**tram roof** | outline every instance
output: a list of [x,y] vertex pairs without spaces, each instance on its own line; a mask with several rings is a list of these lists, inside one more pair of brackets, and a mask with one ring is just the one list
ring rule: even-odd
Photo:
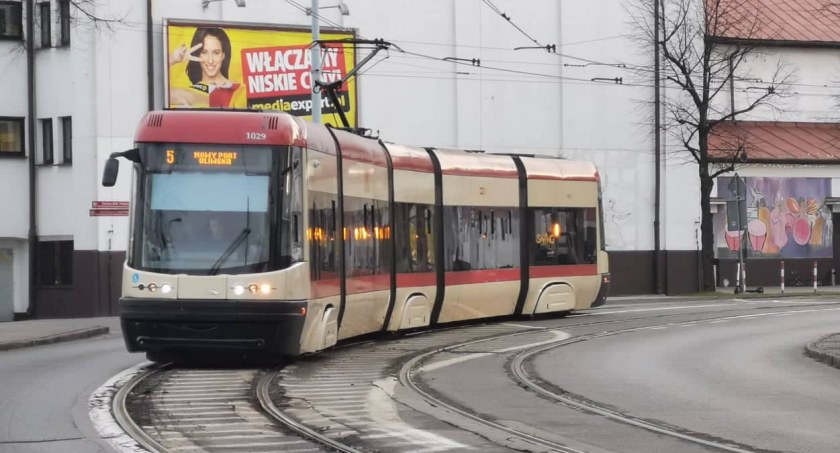
[[506,178],[518,178],[518,171],[514,162],[511,156],[487,154],[479,152],[470,152],[462,150],[450,149],[436,149],[433,150],[441,166],[441,171],[444,175],[463,176],[476,176]]
[[596,167],[591,162],[570,160],[554,158],[526,157],[520,157],[529,180],[556,180],[579,181],[600,181],[600,177]]
[[[231,110],[186,109],[148,112],[142,120],[135,137],[136,142],[169,142],[300,146],[332,154],[336,153],[335,141],[326,127],[306,122],[302,119],[280,111],[253,111]],[[459,150],[436,148],[432,150],[440,163],[443,175],[517,178],[519,173],[511,156]],[[598,171],[593,164],[587,162],[535,157],[519,157],[524,165],[528,179],[574,180],[599,181]],[[343,157],[382,166],[387,166],[384,150],[378,141],[334,128],[334,133],[340,144]],[[424,172],[433,172],[432,162],[427,152],[422,148],[386,143],[395,169]]]
[[394,170],[403,170],[430,173],[434,173],[434,167],[431,158],[426,150],[422,148],[396,144],[388,142],[385,145],[391,157]]
[[[147,113],[141,122],[135,137],[136,142],[172,142],[238,144],[246,143],[257,145],[286,145],[305,146],[307,139],[307,125],[303,120],[281,112],[188,109],[156,111]],[[249,139],[246,133],[266,134],[264,139],[259,134]]]

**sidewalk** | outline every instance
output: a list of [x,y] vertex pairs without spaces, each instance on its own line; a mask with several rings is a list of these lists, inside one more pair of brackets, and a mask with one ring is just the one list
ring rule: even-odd
[[607,305],[610,301],[617,302],[639,301],[654,302],[704,300],[727,299],[764,298],[809,297],[837,297],[840,301],[840,286],[819,286],[815,292],[813,286],[800,286],[796,287],[786,286],[783,294],[780,286],[764,286],[762,294],[755,292],[756,287],[748,286],[746,293],[734,294],[734,287],[718,287],[716,292],[679,295],[646,294],[622,296],[608,296]]
[[34,320],[0,323],[0,351],[16,349],[27,347],[88,338],[95,336],[121,332],[119,321],[119,317],[102,317],[96,318],[61,319]]

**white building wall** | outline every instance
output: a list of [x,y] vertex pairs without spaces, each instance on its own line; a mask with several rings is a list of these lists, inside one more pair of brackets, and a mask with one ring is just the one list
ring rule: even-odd
[[[29,196],[28,160],[25,156],[0,158],[0,178],[4,189],[0,191],[0,248],[11,251],[12,282],[2,281],[0,285],[5,286],[11,284],[11,288],[2,288],[3,299],[10,295],[13,300],[0,300],[0,310],[7,311],[11,305],[13,312],[25,312],[28,305],[29,296],[28,285],[28,268]],[[24,118],[28,116],[26,65],[27,61],[24,41],[0,40],[0,86],[4,87],[0,101],[0,116],[9,117]],[[28,118],[24,123],[24,149],[28,149]],[[26,20],[26,10],[24,6],[23,11],[23,24]]]
[[[631,67],[653,67],[653,52],[639,49],[629,38],[635,31],[625,15],[625,2],[612,0],[598,0],[585,2],[564,2],[561,14],[563,37],[560,52],[567,56],[562,59],[563,81],[563,152],[567,157],[595,161],[602,179],[607,248],[612,251],[651,250],[655,247],[653,232],[655,159],[653,139],[652,75],[630,71]],[[593,78],[606,79],[622,78],[622,85],[607,81],[592,81]],[[669,209],[663,204],[662,217]]]
[[819,122],[837,122],[840,118],[840,100],[834,87],[840,78],[840,49],[812,48],[762,48],[750,62],[749,69],[754,81],[742,81],[736,84],[736,107],[756,98],[771,81],[779,63],[783,64],[783,70],[792,74],[791,84],[783,86],[786,96],[774,101],[774,105],[784,110],[763,108],[739,117],[742,120]]
[[[0,217],[0,238],[27,238],[29,225],[28,208],[29,204],[28,175],[28,162],[26,157],[0,158],[0,179],[7,190],[0,191],[0,205],[3,213]],[[0,116],[27,118],[26,54],[23,41],[0,41],[0,84],[3,88],[2,101],[0,101]],[[27,124],[24,120],[24,148],[28,146]]]
[[[493,0],[496,5],[539,43],[557,45],[556,54],[540,49],[512,50],[536,45],[480,0],[345,0],[351,15],[342,17],[336,8],[321,10],[323,28],[337,26],[355,29],[361,38],[385,38],[411,54],[393,49],[370,62],[358,79],[359,125],[379,131],[383,139],[406,144],[554,155],[596,162],[603,181],[607,248],[612,251],[653,250],[654,188],[654,153],[652,135],[652,80],[644,71],[633,73],[628,67],[653,68],[652,50],[641,50],[627,37],[635,32],[627,19],[625,0],[533,1]],[[76,250],[126,250],[128,226],[126,217],[89,217],[91,201],[130,200],[130,165],[121,161],[121,177],[114,189],[100,186],[101,171],[109,154],[132,147],[134,132],[147,107],[146,3],[103,0],[86,5],[100,17],[123,19],[109,27],[94,27],[82,17],[72,25],[72,47],[36,50],[37,118],[53,118],[56,165],[61,163],[60,116],[73,117],[73,164],[41,166],[37,168],[38,235],[44,238],[74,238]],[[752,64],[755,76],[766,82],[778,56],[799,70],[788,114],[760,111],[741,119],[820,121],[836,120],[837,101],[825,86],[840,78],[840,50],[786,48],[769,50]],[[213,2],[204,10],[199,0],[173,2],[153,1],[154,107],[162,108],[164,96],[164,60],[162,30],[163,19],[203,20],[310,27],[311,18],[287,1],[249,0],[242,9],[229,0]],[[662,249],[695,251],[700,208],[697,170],[672,139],[663,135],[662,188]],[[26,238],[28,233],[27,160],[0,159],[0,180],[17,190],[0,191],[0,204],[8,215],[0,216],[0,240],[15,244],[15,311],[27,310]],[[26,56],[21,43],[0,41],[0,84],[5,87],[0,116],[27,116]],[[816,177],[832,171],[802,167],[794,173]],[[439,60],[446,57],[481,60],[480,66]],[[773,170],[745,168],[741,174],[773,176]],[[739,82],[735,96],[749,96],[749,82]],[[591,80],[621,78],[622,84]],[[296,1],[303,8],[310,2]]]

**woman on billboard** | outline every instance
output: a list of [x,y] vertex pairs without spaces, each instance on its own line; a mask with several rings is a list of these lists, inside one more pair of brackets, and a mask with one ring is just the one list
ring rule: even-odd
[[198,108],[202,107],[221,108],[246,108],[246,99],[244,85],[229,80],[228,76],[230,64],[231,44],[227,34],[220,28],[198,28],[194,35],[189,50],[184,43],[172,52],[169,57],[170,66],[186,61],[186,73],[192,85],[188,88],[170,87],[170,105],[174,107],[187,107]]

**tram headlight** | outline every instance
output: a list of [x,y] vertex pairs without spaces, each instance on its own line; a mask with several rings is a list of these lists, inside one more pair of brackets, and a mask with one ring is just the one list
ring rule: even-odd
[[172,287],[170,284],[166,283],[164,283],[160,288],[163,294],[167,294],[171,292],[172,291]]
[[240,296],[245,293],[245,287],[242,285],[236,285],[233,289],[235,295]]
[[151,292],[155,292],[158,288],[157,284],[153,283],[149,283],[147,287],[147,289]]
[[257,293],[257,292],[259,289],[258,285],[251,283],[248,287],[249,292],[253,294]]
[[260,291],[261,293],[266,295],[270,293],[271,291],[271,285],[266,283],[264,283],[260,285]]

